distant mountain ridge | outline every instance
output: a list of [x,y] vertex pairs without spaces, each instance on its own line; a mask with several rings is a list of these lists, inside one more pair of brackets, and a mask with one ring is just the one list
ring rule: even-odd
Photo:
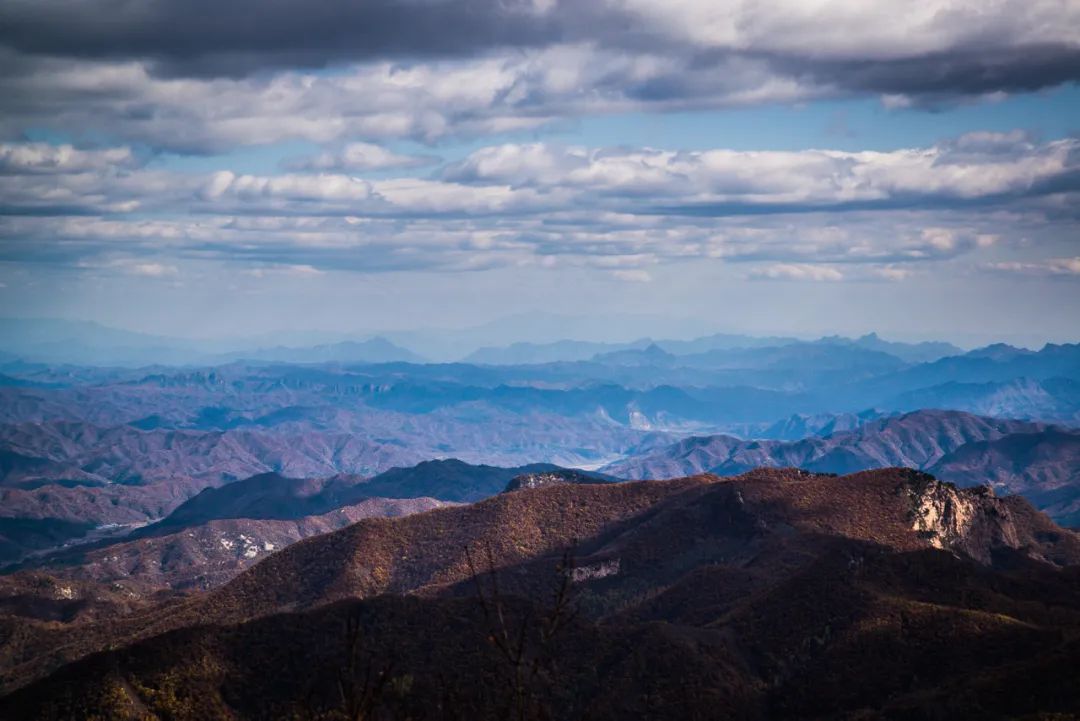
[[[249,339],[190,340],[112,328],[95,322],[45,318],[39,319],[0,318],[0,363],[6,353],[12,358],[58,363],[118,365],[210,364],[242,359],[270,362],[318,363],[323,362],[423,362],[424,356],[383,335],[373,334],[336,340],[300,346],[300,334],[280,334],[285,342],[272,346],[266,343],[269,334]],[[809,342],[791,337],[716,333],[687,340],[646,338],[623,342],[595,341],[570,338],[547,342],[516,341],[502,346],[482,344],[463,356],[464,362],[494,365],[584,361],[599,353],[646,347],[653,342],[668,352],[678,355],[769,346],[778,347]],[[963,352],[952,344],[941,342],[907,343],[884,341],[873,332],[858,338],[830,336],[811,342],[845,345],[883,351],[909,362],[923,362]],[[391,334],[409,344],[410,333]],[[313,338],[321,334],[306,334]]]
[[905,362],[916,363],[935,361],[943,357],[964,354],[962,349],[948,342],[933,342],[905,343],[882,340],[875,332],[856,338],[847,338],[840,336],[827,336],[815,341],[806,341],[791,337],[761,337],[731,334],[714,334],[690,340],[641,339],[623,343],[609,343],[574,340],[564,340],[548,343],[519,342],[499,347],[483,347],[463,358],[463,362],[492,365],[515,364],[537,364],[559,362],[593,360],[599,362],[619,362],[619,358],[633,358],[632,351],[649,351],[660,361],[664,354],[682,357],[725,351],[747,350],[768,347],[782,347],[812,344],[857,348],[885,353]]
[[929,469],[930,473],[965,486],[985,484],[1021,493],[1061,525],[1080,528],[1080,433],[1053,428],[1040,432],[1014,433],[998,438],[964,444],[935,462]]
[[[516,467],[501,467],[469,464],[457,459],[423,461],[413,466],[392,468],[372,477],[337,475],[326,478],[288,478],[275,473],[265,473],[217,487],[207,488],[181,505],[158,523],[143,529],[137,535],[151,535],[213,520],[233,518],[269,519],[292,519],[323,514],[335,509],[373,498],[409,499],[426,497],[451,502],[471,502],[497,494],[513,479],[531,474],[566,472],[557,465],[540,463]],[[598,480],[606,478],[599,474],[575,472]]]
[[598,354],[613,351],[644,347],[649,344],[648,339],[626,343],[610,343],[570,340],[563,340],[550,343],[540,343],[518,342],[502,347],[485,347],[477,349],[463,358],[462,363],[489,365],[517,365],[580,361],[587,360]]
[[22,319],[0,318],[0,350],[11,359],[18,358],[38,362],[106,365],[203,364],[224,363],[239,359],[273,362],[319,363],[324,362],[351,362],[374,363],[399,361],[410,362],[424,362],[422,357],[379,336],[358,340],[346,340],[303,347],[255,347],[244,350],[229,350],[229,341],[197,341],[116,329],[92,322],[54,319]]
[[341,505],[323,513],[306,515],[297,512],[290,514],[258,515],[258,509],[248,515],[221,514],[198,521],[191,519],[175,524],[156,524],[111,542],[69,549],[23,567],[54,574],[58,578],[102,584],[130,583],[149,592],[160,594],[179,591],[206,590],[222,585],[244,570],[297,541],[337,530],[367,518],[404,516],[454,504],[427,498],[394,499],[370,498],[354,503]]
[[865,423],[850,431],[839,432],[827,437],[813,437],[795,441],[744,440],[724,435],[693,437],[639,456],[608,465],[602,470],[624,478],[660,478],[704,472],[732,475],[760,466],[798,467],[817,472],[853,472],[861,464],[873,464],[877,467],[904,466],[916,468],[934,463],[947,453],[971,441],[994,439],[1013,433],[1044,431],[1046,425],[1022,421],[985,418],[955,411],[937,411],[929,410],[882,418]]
[[745,440],[723,435],[690,438],[601,468],[604,472],[623,478],[653,479],[707,472],[724,476],[740,474],[756,467],[795,467],[814,472],[847,473],[883,467],[900,466],[928,471],[939,477],[966,485],[990,484],[1006,492],[1024,495],[1061,523],[1069,525],[1077,521],[1080,499],[1080,432],[1030,422],[980,417],[954,411],[920,411],[869,421],[852,430],[794,441],[770,440]]
[[382,337],[374,337],[363,341],[345,341],[308,347],[285,347],[281,346],[244,351],[236,351],[221,355],[210,362],[227,362],[235,360],[249,360],[280,363],[389,363],[393,362],[422,363],[426,361],[423,357]]
[[877,333],[872,332],[854,339],[850,339],[838,336],[829,336],[819,339],[818,343],[837,344],[849,344],[870,350],[883,352],[910,363],[919,363],[932,362],[946,357],[964,354],[962,349],[948,342],[932,341],[926,341],[914,343],[887,341],[879,337]]
[[[517,483],[557,482],[607,482],[615,479],[595,472],[571,470],[543,463],[508,468],[468,464],[456,459],[426,461],[410,467],[394,468],[372,477],[340,474],[328,477],[288,478],[276,473],[263,473],[220,486],[206,487],[174,508],[164,518],[122,534],[85,545],[71,545],[52,554],[40,555],[50,544],[61,547],[65,528],[80,537],[94,526],[71,522],[54,528],[40,521],[36,526],[22,521],[22,536],[15,520],[0,519],[0,561],[17,561],[29,543],[40,557],[26,562],[23,566],[61,568],[70,577],[107,583],[123,576],[132,579],[166,579],[170,585],[197,582],[204,587],[227,580],[250,560],[265,555],[261,543],[271,543],[271,551],[315,533],[325,532],[369,516],[392,516],[494,496]],[[169,562],[155,563],[147,554],[168,554]],[[11,536],[10,549],[3,547],[5,523]],[[235,551],[240,532],[246,535],[243,549]],[[209,568],[200,574],[197,559]]]

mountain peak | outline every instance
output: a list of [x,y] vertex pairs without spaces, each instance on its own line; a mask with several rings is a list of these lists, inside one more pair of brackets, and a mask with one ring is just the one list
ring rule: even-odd
[[525,489],[532,489],[562,484],[593,484],[606,482],[604,479],[572,469],[560,469],[560,470],[537,472],[519,475],[510,480],[503,492],[508,493]]

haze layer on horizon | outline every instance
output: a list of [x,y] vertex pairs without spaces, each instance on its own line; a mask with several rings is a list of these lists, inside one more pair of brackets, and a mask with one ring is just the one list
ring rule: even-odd
[[900,5],[844,2],[473,0],[346,2],[160,0],[150,5],[62,0],[10,0],[0,10],[0,316],[77,318],[167,336],[216,337],[308,329],[345,333],[472,327],[523,314],[655,320],[616,335],[654,335],[668,317],[675,337],[714,332],[797,335],[880,333],[898,339],[945,339],[960,343],[1075,341],[1080,292],[1077,178],[1080,174],[1080,4],[1070,0],[919,2]]

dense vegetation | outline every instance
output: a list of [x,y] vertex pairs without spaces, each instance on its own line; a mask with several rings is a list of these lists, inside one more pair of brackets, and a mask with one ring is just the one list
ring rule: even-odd
[[[48,640],[27,636],[19,664],[5,675],[10,688],[38,679],[0,701],[0,714],[22,718],[594,719],[789,718],[1047,718],[1080,710],[1080,644],[1080,536],[1055,526],[1019,498],[998,499],[982,490],[963,491],[910,471],[886,470],[839,477],[791,471],[758,471],[729,481],[706,476],[667,482],[580,485],[563,483],[507,493],[478,504],[393,519],[369,519],[332,534],[302,541],[258,564],[218,591],[158,607],[76,624]],[[61,658],[74,658],[100,649],[41,678]],[[23,618],[23,629],[45,627]]]

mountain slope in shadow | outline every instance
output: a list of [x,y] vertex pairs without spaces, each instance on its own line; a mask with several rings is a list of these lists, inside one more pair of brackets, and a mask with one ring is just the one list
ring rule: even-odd
[[[1080,628],[1080,536],[1056,526],[1019,497],[998,498],[984,489],[963,490],[913,470],[887,469],[836,477],[791,470],[758,470],[732,479],[703,476],[654,483],[554,484],[516,490],[479,503],[393,519],[370,519],[278,552],[216,591],[109,623],[85,625],[51,648],[21,648],[22,663],[4,669],[8,688],[40,679],[0,701],[0,713],[26,718],[131,717],[148,713],[178,718],[340,717],[349,703],[338,682],[385,676],[388,687],[368,700],[373,718],[501,718],[507,700],[525,698],[529,718],[941,718],[1018,718],[1039,712],[1074,712],[1080,697],[1066,679],[1080,657],[1075,639]],[[539,670],[518,688],[497,644],[502,628],[520,631]],[[110,645],[117,650],[75,660]],[[75,661],[45,678],[64,658]]]

